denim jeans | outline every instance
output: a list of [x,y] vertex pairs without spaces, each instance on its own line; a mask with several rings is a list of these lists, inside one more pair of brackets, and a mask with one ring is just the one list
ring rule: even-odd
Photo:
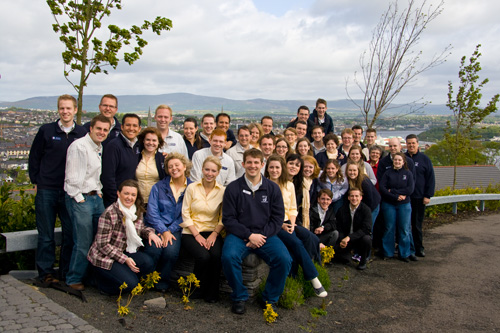
[[149,255],[142,251],[139,251],[135,253],[131,253],[125,252],[125,255],[132,258],[135,262],[140,271],[138,273],[134,273],[125,263],[122,264],[116,261],[114,261],[110,270],[108,270],[95,266],[93,267],[96,277],[97,286],[99,290],[110,295],[118,295],[120,290],[119,288],[124,282],[127,284],[127,288],[122,291],[125,293],[130,292],[137,286],[140,281],[140,278],[154,271],[154,264],[153,260]]
[[295,231],[291,234],[281,228],[277,235],[279,238],[285,245],[289,252],[293,260],[292,267],[292,274],[296,275],[298,270],[298,266],[301,266],[303,269],[304,277],[307,282],[318,276],[318,273],[312,260],[305,248],[301,240],[297,237]]
[[222,252],[222,267],[228,283],[232,289],[231,297],[233,301],[246,301],[249,297],[247,289],[243,284],[242,271],[242,260],[251,252],[255,253],[269,265],[270,269],[262,296],[263,300],[269,303],[276,303],[284,289],[286,279],[290,270],[292,260],[287,249],[281,240],[277,236],[273,236],[266,239],[266,243],[262,247],[254,249],[246,246],[246,242],[242,239],[230,233],[225,239]]
[[42,280],[47,274],[56,274],[53,267],[55,260],[55,243],[54,232],[56,217],[58,215],[61,222],[62,232],[61,255],[60,253],[59,271],[60,277],[64,279],[68,270],[73,246],[72,231],[71,221],[66,208],[65,199],[65,192],[62,190],[38,189],[35,199],[36,222],[38,233],[38,239],[36,257],[36,264],[39,276]]
[[296,225],[294,232],[297,238],[302,242],[303,246],[309,255],[311,259],[316,261],[321,262],[321,258],[319,248],[319,237],[309,230],[300,225]]
[[173,236],[177,239],[172,241],[174,243],[163,248],[157,248],[155,244],[150,245],[145,243],[145,252],[152,257],[157,271],[160,273],[160,280],[155,286],[156,289],[164,290],[168,289],[172,270],[176,263],[178,258],[181,245],[182,230],[173,233]]
[[373,232],[374,226],[380,211],[380,203],[372,212],[372,229],[371,227],[372,234],[373,236]]
[[69,285],[78,283],[82,283],[86,275],[88,264],[87,255],[96,233],[99,218],[104,210],[102,198],[97,195],[84,195],[85,202],[77,203],[74,199],[66,195],[66,202],[69,215],[70,215],[73,227],[73,237],[74,245],[69,270],[65,281]]
[[398,243],[399,257],[406,258],[410,255],[411,227],[411,204],[407,203],[398,205],[393,205],[386,202],[382,202],[381,207],[385,221],[385,230],[383,238],[383,252],[385,257],[393,257],[395,249],[395,230],[397,224]]

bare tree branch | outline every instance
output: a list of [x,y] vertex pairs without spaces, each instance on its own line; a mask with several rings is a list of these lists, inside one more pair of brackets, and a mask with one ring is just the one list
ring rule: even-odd
[[[450,54],[451,46],[445,47],[441,53],[434,55],[432,59],[427,62],[421,62],[421,51],[415,51],[425,27],[431,22],[443,11],[443,1],[436,7],[426,5],[427,1],[423,1],[421,5],[416,5],[414,0],[408,0],[408,7],[400,12],[397,1],[392,2],[373,31],[372,39],[369,45],[369,49],[361,54],[359,61],[361,69],[361,78],[358,77],[359,73],[355,71],[353,81],[362,94],[363,105],[359,105],[351,96],[348,91],[348,79],[346,79],[346,90],[348,97],[360,110],[368,127],[372,127],[383,112],[387,110],[392,102],[408,84],[414,82],[418,75],[443,63]],[[416,100],[407,104],[416,104]],[[408,113],[415,113],[411,108]]]

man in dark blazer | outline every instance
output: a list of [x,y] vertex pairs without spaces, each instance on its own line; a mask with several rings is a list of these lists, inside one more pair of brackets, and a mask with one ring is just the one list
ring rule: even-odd
[[361,202],[363,193],[361,189],[351,188],[348,192],[348,203],[346,202],[337,213],[336,217],[337,221],[337,229],[339,232],[339,241],[335,248],[336,256],[342,262],[346,263],[350,262],[351,250],[355,250],[361,257],[361,259],[357,269],[362,270],[367,269],[366,262],[371,250],[371,234],[372,220],[371,209],[365,204]]

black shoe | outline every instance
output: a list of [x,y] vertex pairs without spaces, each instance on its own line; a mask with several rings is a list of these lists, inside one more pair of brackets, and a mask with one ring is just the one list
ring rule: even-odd
[[246,311],[246,302],[244,301],[233,301],[232,308],[231,306],[231,311],[236,314],[240,314],[241,315],[245,313]]
[[367,268],[366,259],[361,259],[360,263],[359,264],[356,268],[359,270],[365,270]]
[[410,255],[408,258],[409,260],[414,262],[419,260],[418,259],[415,255]]
[[424,250],[420,250],[422,251],[416,252],[416,256],[421,257],[425,257],[425,253]]
[[410,259],[408,257],[404,258],[399,257],[401,258],[398,259],[406,263],[409,263]]

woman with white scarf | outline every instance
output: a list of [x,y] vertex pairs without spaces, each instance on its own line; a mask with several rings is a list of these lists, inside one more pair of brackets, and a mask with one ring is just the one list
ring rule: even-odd
[[97,287],[102,293],[114,295],[119,293],[119,288],[124,282],[128,285],[124,292],[128,292],[137,286],[141,277],[153,272],[155,268],[153,259],[142,250],[145,244],[143,240],[150,244],[154,243],[161,247],[161,241],[152,228],[145,227],[142,218],[143,210],[143,202],[137,181],[133,180],[124,180],[117,191],[118,200],[104,211],[99,220],[97,233],[93,243],[88,253],[87,258],[93,266],[96,277]]

